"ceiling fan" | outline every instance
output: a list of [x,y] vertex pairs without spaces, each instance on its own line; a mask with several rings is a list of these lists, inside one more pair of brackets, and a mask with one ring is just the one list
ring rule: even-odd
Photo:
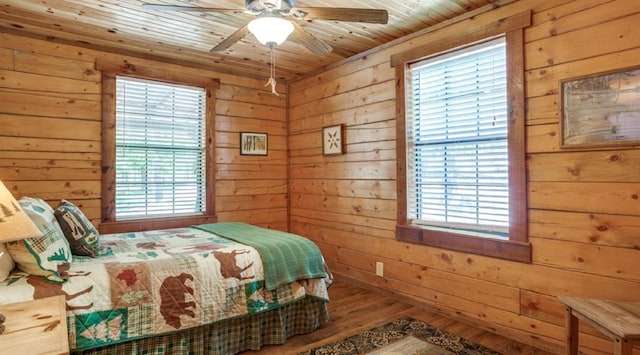
[[332,47],[305,30],[296,20],[322,20],[384,24],[388,23],[388,14],[386,10],[355,8],[309,7],[296,7],[295,0],[245,0],[245,10],[153,4],[142,4],[143,9],[162,11],[209,12],[244,14],[256,17],[211,49],[212,52],[224,51],[243,38],[250,32],[262,43],[271,47],[281,44],[290,34],[294,41],[298,42],[317,55],[324,55],[332,52]]

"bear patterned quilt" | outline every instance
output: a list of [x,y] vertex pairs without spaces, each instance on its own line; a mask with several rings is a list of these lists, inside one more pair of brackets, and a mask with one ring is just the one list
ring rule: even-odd
[[328,301],[327,287],[324,278],[304,279],[285,284],[271,291],[265,288],[264,270],[260,255],[254,248],[197,228],[175,229],[105,235],[100,236],[100,258],[75,257],[67,273],[68,279],[62,284],[50,283],[42,277],[14,271],[0,286],[0,304],[40,298],[61,294],[66,296],[70,349],[82,350],[189,328],[230,318],[249,315],[274,309],[307,296],[315,297]]

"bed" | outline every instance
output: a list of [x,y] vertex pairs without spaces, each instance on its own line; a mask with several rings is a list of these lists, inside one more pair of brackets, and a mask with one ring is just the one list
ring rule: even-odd
[[[17,261],[17,266],[0,285],[0,304],[60,295],[66,297],[70,348],[72,353],[103,354],[147,353],[232,354],[247,350],[257,350],[265,344],[281,344],[290,336],[312,331],[328,320],[328,289],[331,279],[317,246],[305,238],[242,223],[218,223],[166,230],[100,235],[95,257],[72,255],[72,262],[56,262],[54,271],[49,265],[50,274],[30,272]],[[65,255],[53,246],[55,258],[41,254],[40,263]],[[12,251],[23,242],[13,242],[5,246],[13,257]],[[21,199],[20,204],[28,211],[28,207]]]

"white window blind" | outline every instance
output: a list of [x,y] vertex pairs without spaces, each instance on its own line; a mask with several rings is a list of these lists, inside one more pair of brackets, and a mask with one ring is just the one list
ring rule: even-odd
[[411,223],[438,228],[461,230],[480,235],[487,233],[494,237],[503,238],[508,230],[509,219],[507,113],[506,53],[504,37],[415,63],[410,66],[410,91],[408,95],[407,119],[408,135],[408,215]]
[[206,209],[205,202],[205,162],[206,157],[205,146],[205,110],[206,104],[205,89],[198,87],[192,87],[127,77],[117,76],[116,84],[116,220],[128,219],[155,218],[163,216],[203,214]]

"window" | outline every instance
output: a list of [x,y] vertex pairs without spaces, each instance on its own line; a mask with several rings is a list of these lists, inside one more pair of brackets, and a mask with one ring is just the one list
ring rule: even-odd
[[504,36],[494,40],[409,65],[410,85],[406,118],[407,126],[407,149],[409,190],[408,195],[408,217],[410,223],[428,227],[481,233],[494,237],[504,237],[508,232],[508,159],[506,85],[506,56]]
[[183,73],[99,59],[96,63],[97,69],[102,71],[103,103],[102,158],[102,221],[100,225],[100,233],[112,233],[181,227],[197,224],[216,222],[215,208],[213,140],[214,134],[213,119],[215,90],[219,84],[217,79],[193,76]]
[[396,70],[397,81],[398,129],[397,145],[398,161],[398,213],[396,234],[397,240],[522,262],[531,262],[531,247],[528,242],[526,219],[526,186],[524,133],[523,50],[523,28],[530,25],[530,11],[482,27],[477,31],[467,28],[445,41],[435,41],[393,56],[391,61]]
[[205,92],[203,88],[152,81],[122,76],[116,76],[116,169],[116,196],[115,210],[116,220],[149,218],[165,216],[203,214],[205,210],[206,182],[205,165]]

